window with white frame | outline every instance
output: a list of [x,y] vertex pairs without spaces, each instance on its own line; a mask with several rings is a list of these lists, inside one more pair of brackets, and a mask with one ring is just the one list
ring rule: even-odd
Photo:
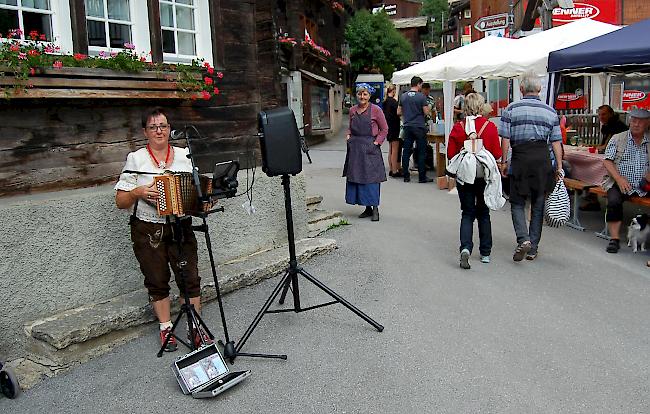
[[52,41],[54,37],[53,31],[52,14],[53,14],[49,0],[0,0],[0,32],[4,37],[10,30],[19,29],[23,32],[19,37],[23,39],[28,38],[30,33],[34,31],[45,36],[43,40]]
[[160,7],[162,38],[163,53],[170,57],[193,57],[197,56],[197,38],[196,9],[195,0],[160,0]]
[[160,14],[161,46],[164,62],[173,63],[188,63],[195,59],[202,59],[213,64],[212,33],[210,18],[212,11],[211,0],[159,0]]
[[464,9],[464,18],[468,19],[471,18],[471,11],[470,9],[466,9],[465,11]]
[[94,48],[103,49],[123,49],[125,43],[132,43],[132,25],[133,25],[131,13],[130,0],[85,0],[86,18],[88,37],[88,45],[91,50]]

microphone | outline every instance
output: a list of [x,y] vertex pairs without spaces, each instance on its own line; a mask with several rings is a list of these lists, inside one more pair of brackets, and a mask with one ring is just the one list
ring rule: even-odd
[[184,138],[185,138],[185,131],[179,130],[172,130],[170,134],[170,138],[173,140]]

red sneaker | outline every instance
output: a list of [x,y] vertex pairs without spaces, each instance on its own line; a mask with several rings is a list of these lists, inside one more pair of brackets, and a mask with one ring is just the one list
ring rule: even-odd
[[176,338],[172,335],[171,330],[171,328],[167,328],[165,329],[160,331],[160,334],[161,344],[165,342],[166,339],[169,335],[169,340],[166,345],[164,349],[165,352],[172,352],[177,350],[177,343]]
[[212,344],[214,342],[202,329],[198,328],[193,330],[194,335],[191,335],[188,331],[188,340],[193,341],[196,350],[203,346]]

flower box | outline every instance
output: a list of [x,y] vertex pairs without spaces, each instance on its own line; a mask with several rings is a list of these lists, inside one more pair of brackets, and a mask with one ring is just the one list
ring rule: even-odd
[[[188,99],[197,92],[186,92],[178,90],[177,82],[179,73],[170,71],[145,71],[133,73],[96,68],[84,68],[64,67],[59,69],[53,68],[36,68],[34,75],[19,83],[26,88],[11,95],[10,99],[31,98],[91,98],[172,99]],[[5,87],[17,84],[11,72],[4,69],[5,76],[0,76],[0,86]],[[196,79],[200,79],[200,74],[196,73]]]

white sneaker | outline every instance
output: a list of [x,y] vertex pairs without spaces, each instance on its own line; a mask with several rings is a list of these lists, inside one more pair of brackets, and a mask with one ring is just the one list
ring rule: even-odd
[[483,263],[490,263],[491,259],[490,260],[490,256],[481,256],[480,261]]
[[464,269],[470,269],[471,267],[470,263],[469,262],[470,253],[468,249],[463,249],[460,254],[460,267]]

